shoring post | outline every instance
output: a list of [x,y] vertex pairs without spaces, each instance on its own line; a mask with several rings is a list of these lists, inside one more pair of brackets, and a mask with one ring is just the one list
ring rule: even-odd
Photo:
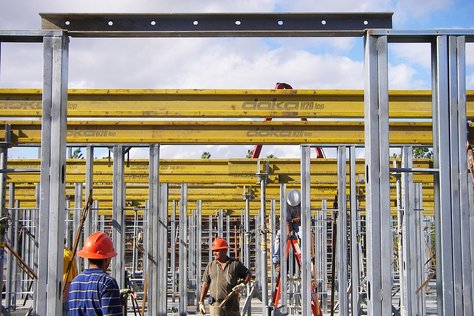
[[261,206],[260,213],[260,235],[261,237],[260,242],[261,246],[260,251],[261,249],[261,278],[262,300],[262,315],[266,315],[269,313],[268,286],[268,271],[267,262],[268,254],[267,237],[266,214],[266,185],[268,180],[269,170],[269,161],[262,161],[258,160],[257,163],[257,175],[259,180],[261,196],[260,197]]

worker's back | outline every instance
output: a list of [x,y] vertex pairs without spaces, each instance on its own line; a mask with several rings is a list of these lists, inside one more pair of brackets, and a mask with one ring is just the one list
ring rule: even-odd
[[122,308],[118,286],[115,280],[105,272],[100,269],[86,269],[73,280],[70,287],[69,298],[69,315],[122,315]]

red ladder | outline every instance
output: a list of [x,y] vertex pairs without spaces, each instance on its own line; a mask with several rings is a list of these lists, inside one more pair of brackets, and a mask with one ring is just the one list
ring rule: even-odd
[[[290,236],[286,244],[285,251],[286,256],[286,260],[288,259],[290,247],[292,247],[294,255],[299,267],[301,268],[302,260],[301,248],[296,237]],[[313,283],[311,281],[311,299],[312,303],[311,304],[312,314],[315,316],[323,316],[322,311],[317,296],[317,292],[314,287]],[[272,301],[274,306],[278,307],[281,295],[281,288],[280,271],[277,277],[275,290],[274,291]]]

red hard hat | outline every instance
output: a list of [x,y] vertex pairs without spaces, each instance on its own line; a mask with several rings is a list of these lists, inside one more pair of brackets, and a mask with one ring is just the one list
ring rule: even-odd
[[228,244],[226,240],[221,238],[216,238],[212,244],[212,246],[211,250],[213,251],[225,249],[228,249]]
[[102,232],[94,232],[89,236],[84,244],[83,248],[78,252],[78,256],[85,258],[92,259],[106,259],[111,258],[116,256],[117,254],[114,249],[112,241],[106,233]]

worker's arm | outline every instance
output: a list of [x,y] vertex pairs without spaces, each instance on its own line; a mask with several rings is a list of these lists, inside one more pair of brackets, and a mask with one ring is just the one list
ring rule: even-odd
[[249,272],[244,279],[243,283],[244,282],[246,284],[251,281],[252,277],[250,273],[251,272]]
[[200,294],[200,298],[199,300],[200,302],[204,302],[204,299],[207,294],[209,288],[209,284],[207,282],[203,282],[202,285]]

